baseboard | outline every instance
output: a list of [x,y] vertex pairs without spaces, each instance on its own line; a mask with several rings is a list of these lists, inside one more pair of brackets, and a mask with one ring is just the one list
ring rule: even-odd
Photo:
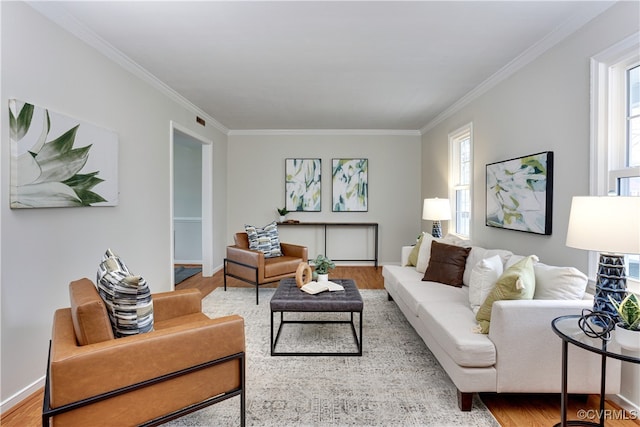
[[607,395],[607,399],[611,402],[619,406],[626,411],[631,414],[635,414],[637,417],[640,412],[640,407],[622,395],[618,394],[613,394],[611,395]]
[[45,383],[45,378],[44,376],[37,380],[20,391],[16,393],[0,403],[0,413],[4,414],[9,410],[36,392],[40,389],[44,387]]

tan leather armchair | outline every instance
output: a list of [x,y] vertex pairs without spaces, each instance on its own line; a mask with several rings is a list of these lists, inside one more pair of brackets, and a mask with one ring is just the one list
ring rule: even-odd
[[92,282],[86,278],[71,283],[69,287],[71,307],[55,311],[46,378],[43,412],[43,426],[111,426],[156,425],[235,396],[240,396],[240,423],[245,425],[245,339],[243,318],[235,315],[212,319],[201,312],[201,292],[195,289],[153,294],[154,331],[123,338],[114,338],[105,305]]
[[255,250],[250,250],[247,233],[241,232],[234,235],[235,245],[227,247],[227,256],[224,261],[224,288],[226,292],[228,276],[256,285],[256,304],[259,303],[258,289],[260,285],[276,282],[284,278],[295,276],[299,262],[308,262],[308,247],[286,243],[280,243],[283,256],[270,258],[265,258],[262,252]]

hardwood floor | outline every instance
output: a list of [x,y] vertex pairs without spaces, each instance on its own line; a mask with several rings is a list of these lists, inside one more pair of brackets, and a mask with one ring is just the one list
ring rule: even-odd
[[[560,398],[558,394],[508,394],[482,393],[481,398],[501,425],[506,427],[551,426],[560,421]],[[41,390],[32,395],[0,417],[0,425],[4,427],[21,427],[40,426],[43,394]],[[382,267],[338,267],[329,274],[333,278],[346,277],[353,278],[360,289],[383,289]],[[569,419],[579,419],[580,414],[594,415],[598,412],[599,396],[571,396],[567,411]],[[175,289],[197,288],[206,296],[216,288],[223,286],[223,273],[219,272],[210,278],[204,278],[198,274],[177,285]],[[609,416],[605,423],[609,427],[619,427],[640,426],[640,420],[633,420],[630,414],[621,412],[620,408],[612,402],[607,401],[604,412]],[[229,277],[227,285],[234,287],[248,287],[253,286]],[[275,283],[265,287],[276,287]],[[590,418],[588,421],[597,421]]]

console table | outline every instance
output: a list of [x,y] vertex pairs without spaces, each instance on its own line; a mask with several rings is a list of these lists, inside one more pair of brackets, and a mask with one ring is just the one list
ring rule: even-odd
[[[277,226],[301,226],[322,227],[324,230],[324,255],[331,259],[334,261],[370,261],[374,262],[375,267],[378,267],[378,223],[368,222],[278,222]],[[374,259],[335,259],[330,257],[327,253],[327,227],[359,227],[374,228]]]

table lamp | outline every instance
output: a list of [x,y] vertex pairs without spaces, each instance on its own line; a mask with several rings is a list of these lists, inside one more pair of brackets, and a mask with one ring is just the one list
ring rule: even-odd
[[451,208],[449,199],[429,198],[424,199],[422,219],[427,220],[433,220],[432,232],[432,236],[438,238],[442,237],[441,220],[451,220]]
[[600,252],[597,274],[593,310],[609,314],[613,319],[617,319],[617,313],[609,297],[619,302],[626,296],[626,278],[624,254],[640,254],[640,197],[596,196],[590,197],[573,197],[570,213],[566,245],[570,247]]

